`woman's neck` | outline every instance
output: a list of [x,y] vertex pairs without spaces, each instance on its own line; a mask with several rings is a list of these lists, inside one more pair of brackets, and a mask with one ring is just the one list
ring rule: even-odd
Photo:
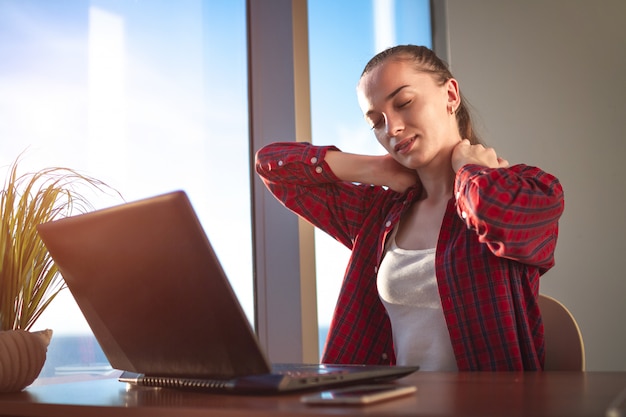
[[451,159],[452,149],[448,152],[444,152],[439,160],[442,162],[438,163],[434,162],[427,166],[417,169],[418,175],[423,188],[422,193],[422,199],[427,199],[439,200],[443,199],[447,200],[452,197],[456,172],[452,170]]
[[440,200],[444,199],[447,200],[452,197],[454,184],[454,172],[450,169],[447,173],[443,173],[440,175],[429,175],[422,172],[418,172],[422,188],[421,199]]

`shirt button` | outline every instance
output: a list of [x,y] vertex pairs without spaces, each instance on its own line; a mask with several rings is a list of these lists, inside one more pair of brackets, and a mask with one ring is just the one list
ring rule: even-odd
[[377,273],[378,273],[378,268],[376,265],[374,268],[374,272]]
[[315,169],[316,173],[322,173],[323,170],[321,166],[317,166]]
[[460,197],[460,191],[457,191],[456,196],[457,201]]
[[317,157],[312,157],[310,160],[311,164],[313,164],[317,163],[318,160]]
[[461,216],[464,220],[465,219],[467,218],[467,213],[464,211],[462,211]]
[[385,225],[387,228],[391,226],[391,222],[392,221],[388,220]]
[[278,166],[283,166],[284,164],[285,163],[281,160],[278,161]]
[[388,358],[388,357],[387,353],[383,353],[381,356],[382,360],[387,360]]

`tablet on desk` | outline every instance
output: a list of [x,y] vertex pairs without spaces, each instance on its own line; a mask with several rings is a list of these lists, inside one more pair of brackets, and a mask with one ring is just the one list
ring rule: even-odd
[[313,394],[305,395],[300,398],[303,403],[314,405],[363,405],[375,403],[409,395],[417,391],[417,387],[388,384],[379,384],[377,385],[362,385],[351,387],[328,390]]

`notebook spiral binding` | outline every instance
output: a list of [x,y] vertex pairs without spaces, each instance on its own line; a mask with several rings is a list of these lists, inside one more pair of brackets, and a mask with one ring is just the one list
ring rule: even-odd
[[170,388],[181,389],[223,389],[232,388],[232,382],[220,380],[200,379],[169,377],[156,377],[144,376],[141,381],[143,386]]

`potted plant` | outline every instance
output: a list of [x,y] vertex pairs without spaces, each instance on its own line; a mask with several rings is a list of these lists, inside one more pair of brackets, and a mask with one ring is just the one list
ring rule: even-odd
[[38,224],[67,216],[74,212],[83,212],[92,207],[78,188],[86,186],[98,190],[109,188],[102,182],[68,168],[58,167],[47,168],[34,172],[18,175],[19,156],[10,167],[0,198],[0,388],[0,392],[20,391],[36,379],[44,364],[48,345],[52,335],[52,330],[30,332],[31,327],[65,286],[58,269],[35,229]]

